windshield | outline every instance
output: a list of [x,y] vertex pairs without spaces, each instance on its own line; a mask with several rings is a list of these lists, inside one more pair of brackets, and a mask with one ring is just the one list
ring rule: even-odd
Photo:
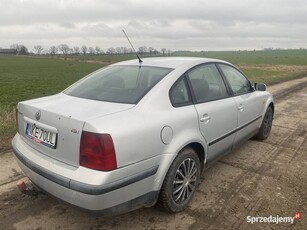
[[151,67],[144,66],[142,67],[136,66],[112,66],[103,69],[92,74],[78,82],[63,92],[66,94],[77,97],[95,100],[112,102],[136,104],[149,90],[167,74],[173,70],[169,68]]

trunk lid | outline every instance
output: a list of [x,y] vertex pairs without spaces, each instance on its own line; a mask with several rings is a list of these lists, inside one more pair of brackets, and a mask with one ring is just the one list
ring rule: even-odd
[[79,152],[81,135],[85,122],[95,118],[120,112],[134,107],[134,104],[125,104],[105,102],[85,99],[70,96],[61,93],[56,95],[27,101],[21,102],[18,105],[18,115],[19,133],[23,136],[26,143],[43,154],[55,159],[73,166],[79,167]]

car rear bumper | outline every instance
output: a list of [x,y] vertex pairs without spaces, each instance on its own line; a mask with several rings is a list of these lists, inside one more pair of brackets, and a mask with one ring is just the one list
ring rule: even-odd
[[[68,176],[68,169],[62,170],[58,170],[50,164],[50,168],[42,166],[36,157],[31,156],[35,151],[30,148],[24,143],[22,143],[22,138],[17,134],[12,141],[13,149],[18,163],[20,167],[33,183],[46,192],[64,201],[83,209],[105,215],[110,215],[124,212],[144,206],[148,207],[153,205],[157,199],[159,191],[154,189],[155,175],[159,169],[158,165],[148,167],[131,174],[131,166],[135,169],[136,165],[133,165],[121,168],[121,178],[117,178],[116,180],[112,180],[112,172],[100,172],[101,177],[106,177],[106,183],[97,184],[87,183],[87,180],[80,181]],[[70,168],[74,174],[83,173],[78,171],[78,168]],[[95,175],[97,178],[97,170]],[[64,172],[60,174],[56,172]],[[94,181],[89,179],[88,181]]]

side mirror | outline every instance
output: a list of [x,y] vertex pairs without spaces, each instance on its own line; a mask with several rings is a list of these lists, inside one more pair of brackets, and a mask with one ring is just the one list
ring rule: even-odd
[[266,91],[267,87],[265,84],[261,83],[255,83],[254,86],[255,90],[258,91]]

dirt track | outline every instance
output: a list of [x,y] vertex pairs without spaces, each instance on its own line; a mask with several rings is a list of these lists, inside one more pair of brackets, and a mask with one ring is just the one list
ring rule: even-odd
[[[307,77],[273,86],[268,89],[276,96],[275,113],[275,118],[271,136],[264,142],[251,140],[225,157],[203,173],[201,183],[193,200],[189,207],[185,212],[174,215],[167,214],[156,208],[144,209],[113,217],[94,217],[84,213],[45,195],[40,195],[36,197],[22,196],[15,187],[17,180],[24,177],[14,160],[12,152],[0,153],[0,229],[108,229],[112,228],[125,229],[129,228],[138,229],[238,229],[289,229],[302,229],[307,226]],[[277,224],[273,223],[247,223],[247,216],[292,216],[296,212],[301,212],[301,220],[295,220],[293,225],[286,223]]]

